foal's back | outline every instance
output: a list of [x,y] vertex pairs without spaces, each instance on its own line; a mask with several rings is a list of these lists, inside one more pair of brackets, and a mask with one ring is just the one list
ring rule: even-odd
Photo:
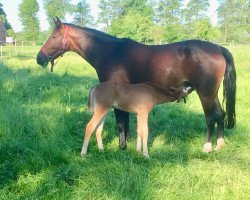
[[160,92],[154,88],[148,85],[144,84],[123,84],[113,81],[107,81],[109,82],[104,82],[98,85],[91,89],[89,96],[89,109],[93,108],[93,106],[106,107],[110,108],[112,106],[125,111],[130,112],[138,113],[142,110],[148,112],[152,109],[154,105],[171,101],[175,101],[173,100],[177,99],[170,95],[164,94]]

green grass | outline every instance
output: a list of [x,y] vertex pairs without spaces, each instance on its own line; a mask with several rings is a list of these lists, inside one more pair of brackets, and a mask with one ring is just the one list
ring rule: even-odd
[[6,59],[0,63],[0,199],[144,199],[208,199],[226,199],[249,199],[250,193],[250,127],[249,123],[250,111],[249,93],[250,73],[250,47],[234,47],[232,51],[235,57],[237,72],[237,128],[225,131],[227,145],[222,151],[205,154],[201,152],[206,132],[204,115],[197,95],[193,92],[188,98],[187,103],[171,103],[155,107],[149,117],[149,128],[150,132],[149,145],[149,152],[151,157],[148,161],[135,151],[136,125],[135,116],[131,115],[130,129],[133,134],[127,150],[123,151],[118,149],[118,137],[115,126],[115,120],[113,112],[109,113],[105,123],[103,136],[105,152],[99,152],[94,135],[90,142],[87,158],[83,161],[80,156],[84,133],[83,131],[92,114],[87,111],[87,95],[90,88],[98,83],[95,71],[83,59],[72,53],[66,54],[59,62],[53,74],[47,69],[43,69],[36,64],[35,56]]

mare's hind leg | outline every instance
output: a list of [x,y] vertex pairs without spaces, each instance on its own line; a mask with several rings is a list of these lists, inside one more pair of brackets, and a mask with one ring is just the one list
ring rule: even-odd
[[127,146],[126,141],[129,136],[130,136],[129,129],[129,113],[116,109],[114,109],[116,120],[117,127],[119,134],[119,145],[120,149],[126,149]]
[[82,156],[85,156],[87,152],[88,144],[91,136],[93,132],[97,129],[100,124],[100,123],[105,115],[107,113],[108,109],[104,109],[98,108],[100,109],[96,108],[93,116],[87,125],[86,128],[84,141],[81,153]]
[[226,115],[224,110],[223,110],[219,101],[218,97],[217,96],[215,100],[216,108],[216,113],[218,117],[217,118],[217,127],[218,135],[217,144],[214,150],[216,150],[216,151],[222,148],[222,146],[223,148],[225,144],[224,135],[224,119],[225,115]]
[[224,121],[225,113],[221,107],[217,96],[212,98],[200,96],[200,97],[205,115],[207,126],[207,136],[203,149],[204,152],[208,153],[212,151],[212,136],[214,131],[215,125],[216,122],[217,124],[218,134],[217,149],[221,148],[224,144]]

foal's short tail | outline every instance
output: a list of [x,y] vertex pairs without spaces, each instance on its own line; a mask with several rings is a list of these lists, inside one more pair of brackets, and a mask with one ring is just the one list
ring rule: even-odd
[[235,104],[236,102],[236,74],[233,56],[232,55],[229,50],[225,48],[220,46],[221,52],[223,55],[226,61],[226,67],[223,84],[224,88],[223,89],[223,103],[225,100],[226,104],[226,110],[227,118],[226,127],[229,128],[229,129],[234,127],[236,122]]

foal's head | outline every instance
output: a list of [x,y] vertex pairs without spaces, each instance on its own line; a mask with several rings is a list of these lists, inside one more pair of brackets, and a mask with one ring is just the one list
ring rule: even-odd
[[55,23],[55,27],[52,33],[49,37],[48,39],[42,47],[38,54],[37,55],[37,59],[36,59],[38,64],[45,67],[47,66],[50,61],[53,67],[54,64],[54,60],[60,56],[63,55],[64,52],[68,50],[69,46],[68,41],[68,29],[69,29],[68,25],[62,23],[59,19],[60,18],[56,18],[54,21]]

